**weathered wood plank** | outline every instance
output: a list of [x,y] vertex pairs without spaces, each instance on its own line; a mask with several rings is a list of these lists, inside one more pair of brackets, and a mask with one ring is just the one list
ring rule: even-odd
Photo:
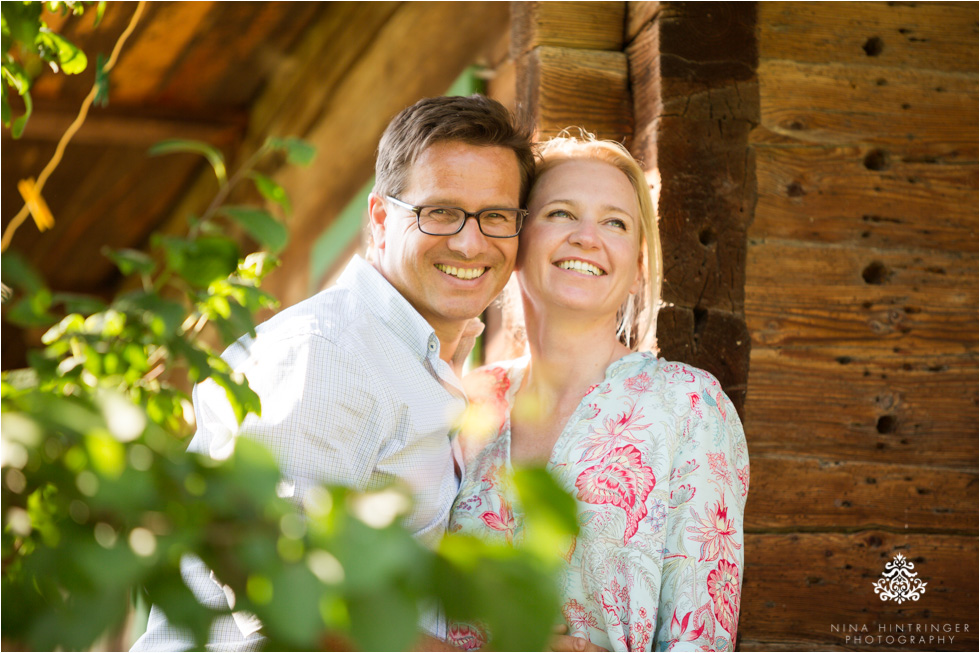
[[516,60],[518,96],[526,105],[537,125],[540,138],[548,138],[569,127],[582,127],[604,139],[628,141],[633,134],[633,125],[626,54],[614,52],[539,46]]
[[754,158],[746,140],[750,124],[745,121],[726,121],[688,120],[677,115],[656,120],[634,144],[632,152],[650,168],[658,170],[659,186],[658,212],[664,265],[663,300],[690,308],[713,308],[735,313],[742,312],[744,297],[746,230],[755,203]]
[[978,54],[977,6],[973,3],[953,2],[831,3],[759,2],[759,45],[761,57],[816,63],[834,62],[976,73]]
[[[748,534],[745,539],[745,566],[739,632],[745,642],[804,642],[806,649],[825,650],[833,646],[864,650],[977,650],[977,565],[978,541],[975,535],[963,536],[893,532],[875,530],[851,534],[829,533],[793,534]],[[879,600],[872,587],[898,552],[911,561],[919,579],[928,584],[920,600],[901,603]],[[936,636],[946,635],[945,642],[932,641],[931,645],[897,646],[895,641],[861,645],[845,638],[865,633],[846,632],[849,624],[865,625],[870,636],[897,634],[894,630],[899,624],[920,624],[922,629],[947,624],[960,632],[919,633]]]
[[584,2],[580,1],[566,2],[535,2],[511,2],[512,12],[511,52],[514,59],[539,46],[615,51],[622,50],[627,2]]
[[[830,243],[874,248],[935,249],[952,252],[975,253],[978,245],[977,192],[978,166],[974,163],[964,163],[955,158],[934,157],[864,147],[785,146],[781,147],[755,146],[758,198],[754,221],[749,231],[750,237],[788,239],[814,243]],[[869,169],[869,164],[882,170]]]
[[865,348],[801,347],[774,349],[753,343],[744,423],[752,453],[812,456],[838,461],[941,466],[975,471],[978,452],[978,363],[974,340],[962,347],[974,350],[958,355],[915,352],[901,348],[891,354],[868,352]]
[[513,112],[517,113],[517,89],[516,66],[513,61],[507,60],[497,66],[492,77],[487,80],[486,91],[487,95],[498,101]]
[[939,354],[959,354],[977,351],[978,301],[977,255],[932,251],[908,252],[841,246],[812,246],[801,243],[751,240],[748,250],[745,290],[747,322],[756,346],[818,345],[860,347],[869,354],[899,348]]
[[919,466],[765,455],[752,452],[750,490],[746,511],[745,529],[753,532],[777,530],[792,531],[874,528],[922,530],[963,534],[975,533],[978,526],[977,503],[978,476],[976,472]]
[[157,7],[151,19],[145,23],[137,38],[127,46],[111,76],[113,102],[133,103],[159,91],[167,74],[183,54],[186,47],[197,34],[200,27],[213,18],[216,2],[164,3]]
[[639,33],[655,20],[659,12],[660,7],[662,3],[658,0],[652,1],[631,1],[626,3],[627,7],[627,16],[625,38],[627,44],[633,41]]
[[911,146],[970,152],[976,161],[978,134],[977,120],[978,88],[976,76],[929,71],[832,64],[806,64],[790,61],[762,60],[759,64],[759,74],[762,126],[772,133],[808,143],[843,145],[857,143],[886,147]]

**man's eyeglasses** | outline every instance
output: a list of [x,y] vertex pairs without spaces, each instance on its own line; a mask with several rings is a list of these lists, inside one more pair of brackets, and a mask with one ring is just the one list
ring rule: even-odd
[[527,210],[512,208],[491,208],[472,213],[457,207],[433,206],[414,206],[388,195],[386,199],[399,206],[409,210],[416,215],[419,230],[428,235],[445,236],[453,235],[462,231],[467,218],[472,217],[476,219],[480,230],[485,236],[493,238],[509,238],[516,237],[520,231],[523,221],[527,214]]

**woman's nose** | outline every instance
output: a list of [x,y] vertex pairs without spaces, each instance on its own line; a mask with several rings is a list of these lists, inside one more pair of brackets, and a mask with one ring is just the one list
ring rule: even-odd
[[592,248],[597,246],[598,240],[597,226],[593,221],[584,219],[578,221],[574,229],[569,238],[570,242],[585,248]]

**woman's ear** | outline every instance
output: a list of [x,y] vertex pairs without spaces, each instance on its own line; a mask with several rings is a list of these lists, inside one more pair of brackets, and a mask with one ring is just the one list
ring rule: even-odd
[[386,220],[387,216],[385,202],[381,197],[372,192],[368,198],[369,224],[374,248],[380,251],[384,249],[385,243],[385,238]]

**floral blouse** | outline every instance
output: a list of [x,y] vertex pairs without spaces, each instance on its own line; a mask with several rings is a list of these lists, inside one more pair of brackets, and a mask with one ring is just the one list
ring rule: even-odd
[[[561,486],[576,499],[580,532],[563,556],[568,561],[560,580],[562,609],[570,633],[611,650],[731,650],[736,639],[743,565],[743,514],[749,483],[749,467],[745,436],[735,409],[713,376],[695,367],[658,359],[648,351],[629,354],[608,367],[604,381],[588,390],[555,443],[548,467]],[[529,363],[526,358],[483,368],[466,377],[469,400],[493,423],[489,434],[465,429],[460,438],[467,469],[450,517],[450,531],[475,535],[490,541],[521,542],[524,519],[514,490],[505,477],[510,469],[510,408]],[[479,628],[468,624],[450,625],[450,643],[463,648],[478,648],[487,638]]]

